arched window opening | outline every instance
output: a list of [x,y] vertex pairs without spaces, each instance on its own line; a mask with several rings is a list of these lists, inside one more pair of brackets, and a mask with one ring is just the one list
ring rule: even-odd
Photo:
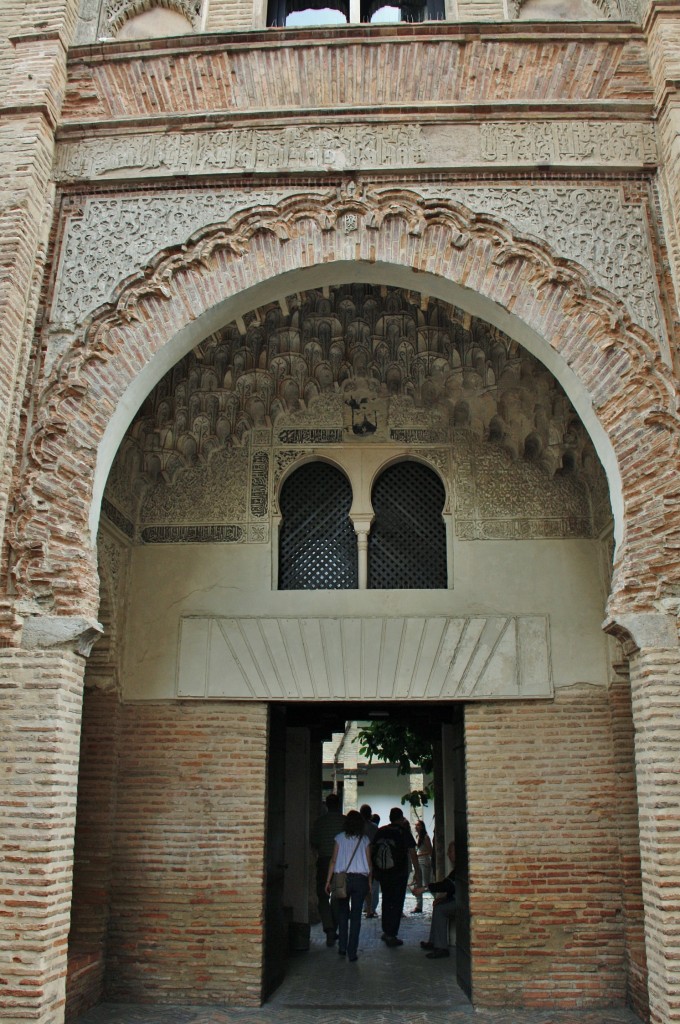
[[332,25],[341,25],[347,23],[347,18],[342,12],[328,7],[318,9],[308,8],[304,10],[294,11],[287,15],[285,23],[286,27],[309,27]]
[[279,502],[283,521],[279,533],[279,590],[354,589],[358,587],[357,547],[356,536],[348,514],[353,500],[350,483],[342,472],[327,463],[315,462],[306,465],[295,471],[284,483]]
[[267,22],[270,27],[309,27],[344,24],[349,21],[349,0],[291,0],[269,0]]
[[370,19],[371,24],[382,24],[393,23],[402,21],[402,15],[401,8],[389,5],[378,8]]
[[375,24],[401,22],[419,22],[437,20],[444,20],[445,16],[444,0],[416,0],[398,5],[394,5],[384,0],[361,0],[361,21]]
[[447,587],[447,555],[446,530],[442,515],[445,502],[444,486],[435,472],[422,464],[414,461],[406,461],[391,466],[380,475],[373,487],[372,502],[375,519],[368,541],[368,589],[443,589]]

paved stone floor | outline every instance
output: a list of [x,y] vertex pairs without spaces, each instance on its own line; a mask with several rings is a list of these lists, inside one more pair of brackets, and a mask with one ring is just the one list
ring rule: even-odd
[[285,981],[263,1007],[246,1009],[210,1006],[150,1006],[104,1003],[94,1008],[81,1017],[77,1024],[641,1024],[634,1014],[622,1008],[594,1011],[565,1012],[501,1010],[475,1011],[456,983],[455,956],[435,961],[429,961],[419,947],[420,940],[427,937],[429,925],[429,905],[426,900],[424,915],[412,915],[413,898],[409,896],[400,933],[405,946],[389,950],[380,940],[380,919],[363,920],[358,962],[350,963],[338,956],[337,949],[327,949],[320,926],[313,929],[310,951],[292,956]]

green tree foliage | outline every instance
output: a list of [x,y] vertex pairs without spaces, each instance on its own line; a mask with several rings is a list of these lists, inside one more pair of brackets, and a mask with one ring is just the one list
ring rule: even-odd
[[[431,738],[426,731],[421,731],[416,727],[397,721],[387,720],[373,722],[360,728],[358,735],[361,755],[368,758],[369,765],[374,759],[389,764],[395,764],[398,775],[408,775],[414,768],[429,776],[433,769],[433,750]],[[410,803],[413,808],[426,805],[433,795],[433,787],[431,783],[423,790],[414,790],[402,795],[401,804]]]

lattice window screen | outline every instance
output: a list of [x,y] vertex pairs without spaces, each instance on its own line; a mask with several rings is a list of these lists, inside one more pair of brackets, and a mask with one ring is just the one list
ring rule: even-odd
[[383,472],[374,485],[372,499],[375,518],[369,537],[368,556],[368,587],[378,589],[434,589],[447,587],[446,531],[442,515],[445,499],[444,487],[435,473],[420,463],[407,461],[394,465]]
[[357,558],[357,541],[349,515],[352,499],[351,485],[343,473],[326,463],[316,462],[301,467],[287,479],[281,491],[280,504],[282,523],[279,536],[279,589],[355,589],[358,585]]

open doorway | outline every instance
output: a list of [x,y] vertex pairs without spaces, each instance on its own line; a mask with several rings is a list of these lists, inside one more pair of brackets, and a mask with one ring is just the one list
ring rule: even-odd
[[[431,1005],[447,1006],[471,996],[469,922],[459,918],[458,907],[468,915],[467,882],[467,837],[463,716],[465,707],[460,703],[322,703],[270,704],[265,966],[265,993],[279,1002],[324,999],[340,1006],[345,995],[351,1003],[355,990],[353,979],[335,971],[332,975],[333,994],[329,996],[328,953],[318,911],[316,885],[316,856],[308,841],[314,821],[322,812],[324,796],[331,790],[339,794],[343,813],[376,799],[376,781],[371,785],[366,758],[357,766],[324,765],[323,746],[333,737],[346,735],[348,723],[377,721],[408,724],[431,742],[433,756],[432,793],[425,808],[412,809],[408,802],[401,806],[399,794],[410,789],[407,776],[398,776],[395,765],[379,769],[391,777],[379,802],[402,807],[406,818],[422,817],[424,809],[431,824],[436,877],[442,877],[450,871],[445,852],[450,841],[455,838],[457,907],[454,929],[450,931],[451,953],[426,979],[427,999]],[[399,960],[387,956],[382,934],[380,904],[376,919],[363,919],[359,948],[364,972],[375,969],[374,982],[390,991],[392,972],[433,967],[420,962],[424,955],[420,942],[428,942],[433,900],[426,898],[423,915],[411,915],[416,898],[407,890]]]

